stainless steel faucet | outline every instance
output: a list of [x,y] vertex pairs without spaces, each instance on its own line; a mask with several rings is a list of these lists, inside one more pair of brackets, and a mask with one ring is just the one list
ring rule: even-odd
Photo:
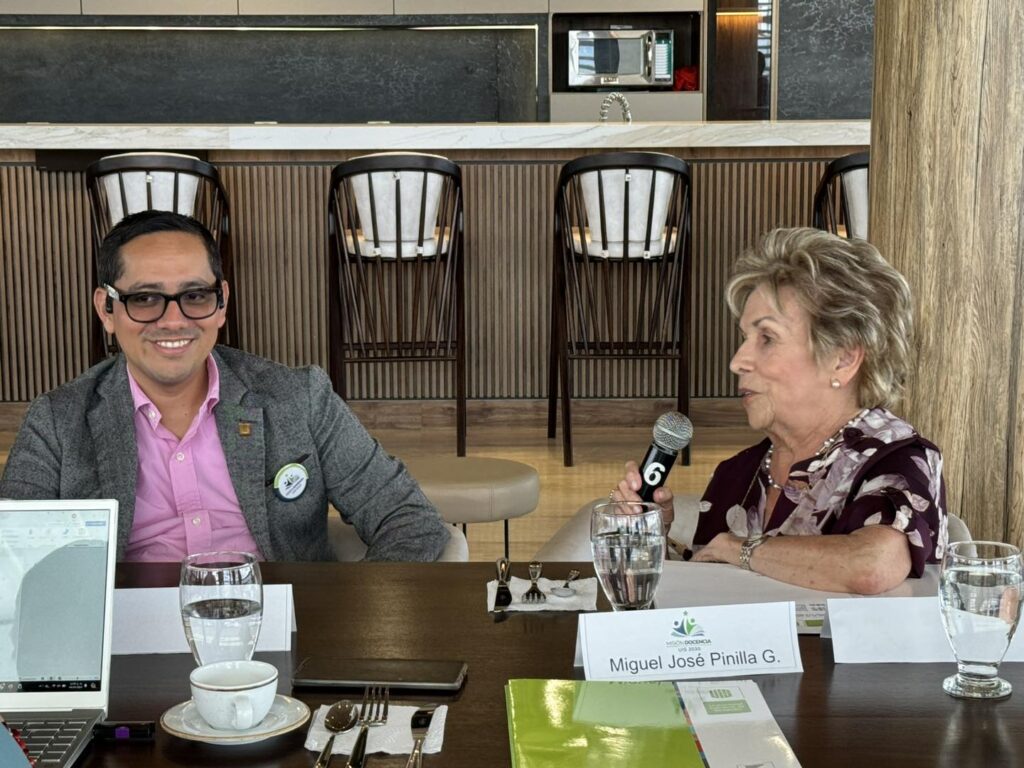
[[628,124],[632,124],[632,117],[629,104],[625,96],[620,92],[611,92],[602,101],[600,109],[600,122],[607,122],[609,109],[613,102],[618,102],[621,108],[623,121]]

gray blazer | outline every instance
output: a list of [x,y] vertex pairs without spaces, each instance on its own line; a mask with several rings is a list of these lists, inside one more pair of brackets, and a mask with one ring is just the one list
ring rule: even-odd
[[[217,347],[213,353],[220,373],[220,400],[213,410],[232,483],[252,535],[266,560],[334,560],[327,538],[327,503],[332,503],[368,546],[367,560],[435,560],[449,539],[447,526],[400,462],[386,453],[333,390],[327,375],[317,367],[293,369],[229,347]],[[118,555],[123,556],[133,524],[138,466],[133,410],[125,360],[121,355],[96,365],[71,382],[34,400],[13,446],[0,485],[0,499],[116,498],[119,503]],[[293,501],[281,500],[270,485],[279,468],[308,455],[303,463],[310,475],[304,493]]]

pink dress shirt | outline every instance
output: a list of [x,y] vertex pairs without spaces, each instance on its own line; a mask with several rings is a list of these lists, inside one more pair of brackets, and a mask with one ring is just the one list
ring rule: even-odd
[[232,484],[213,411],[219,399],[219,370],[211,355],[207,361],[209,383],[207,396],[184,437],[180,440],[162,424],[160,412],[139,386],[129,370],[128,375],[133,401],[138,464],[134,521],[124,558],[128,561],[179,561],[187,555],[202,552],[231,550],[251,552],[262,558],[248,528]]

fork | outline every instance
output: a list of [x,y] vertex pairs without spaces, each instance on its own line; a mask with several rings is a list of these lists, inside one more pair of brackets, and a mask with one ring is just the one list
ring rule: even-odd
[[383,725],[387,722],[389,710],[389,688],[385,686],[367,686],[364,690],[364,695],[360,706],[358,723],[361,727],[346,768],[363,768],[365,761],[366,742],[369,728]]
[[537,561],[532,561],[529,565],[529,573],[531,581],[531,585],[527,592],[523,595],[523,601],[529,603],[538,603],[546,601],[546,595],[538,586],[537,582],[540,577],[543,565]]

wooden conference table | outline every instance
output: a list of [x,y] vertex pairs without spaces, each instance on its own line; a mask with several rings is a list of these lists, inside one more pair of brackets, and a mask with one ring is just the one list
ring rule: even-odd
[[[266,583],[293,583],[298,626],[297,645],[290,654],[257,654],[281,668],[280,693],[288,693],[292,663],[310,653],[357,657],[458,658],[470,664],[465,687],[456,696],[399,697],[403,702],[434,701],[450,704],[442,753],[424,756],[425,767],[477,768],[510,765],[503,687],[509,678],[573,678],[576,613],[511,613],[498,623],[485,609],[485,582],[494,576],[492,563],[385,564],[268,564],[262,566]],[[830,641],[807,635],[800,640],[804,673],[754,678],[803,766],[1006,766],[1024,764],[1024,665],[1010,664],[1002,670],[1017,690],[1001,703],[956,701],[943,693],[939,684],[953,669],[950,664],[833,665]],[[184,741],[158,730],[154,742],[114,744],[96,742],[81,763],[85,766],[268,766],[311,766],[315,756],[303,748],[306,728],[253,745],[224,747]],[[189,698],[188,675],[194,665],[190,655],[114,656],[110,718],[158,720],[164,709]],[[123,565],[118,568],[119,587],[174,586],[178,577],[177,565]],[[374,755],[368,768],[405,766],[405,756]],[[313,709],[343,695],[294,692]],[[570,568],[547,563],[545,571],[555,577]],[[525,565],[515,564],[512,572],[524,576]],[[334,768],[345,765],[338,755]]]

